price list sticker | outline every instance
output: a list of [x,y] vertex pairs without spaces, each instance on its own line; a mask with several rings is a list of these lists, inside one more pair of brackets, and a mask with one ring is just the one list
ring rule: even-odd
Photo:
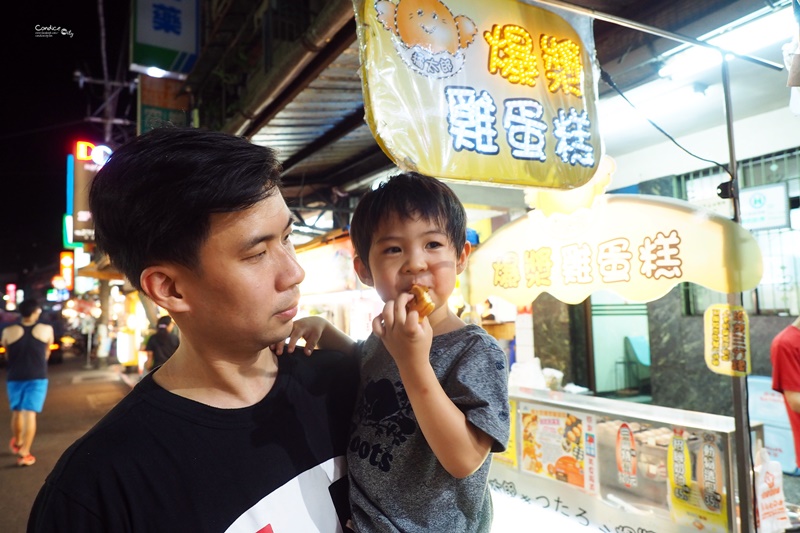
[[704,328],[705,360],[709,369],[716,373],[731,376],[745,376],[751,373],[750,337],[748,316],[743,307],[726,304],[714,304],[709,306],[704,314]]

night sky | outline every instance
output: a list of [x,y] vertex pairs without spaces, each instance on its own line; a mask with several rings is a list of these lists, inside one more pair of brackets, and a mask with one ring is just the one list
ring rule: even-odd
[[[66,207],[66,157],[76,139],[103,142],[103,126],[86,122],[84,118],[94,112],[103,102],[101,85],[85,85],[82,90],[72,76],[76,68],[93,78],[103,79],[97,0],[53,1],[40,2],[25,0],[6,7],[16,11],[13,16],[5,18],[0,35],[3,53],[0,122],[2,202],[0,213],[0,275],[17,274],[23,275],[56,264],[62,247],[61,226]],[[127,42],[128,4],[127,0],[104,0],[109,77],[115,78],[120,62],[120,47]],[[126,96],[117,111],[116,117],[135,118],[135,99]],[[127,69],[127,56],[123,56],[121,74],[126,81],[134,76]],[[37,26],[57,33],[49,37],[38,37]]]

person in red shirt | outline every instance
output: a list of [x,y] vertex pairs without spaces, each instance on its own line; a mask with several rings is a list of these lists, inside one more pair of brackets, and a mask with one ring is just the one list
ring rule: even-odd
[[800,318],[797,318],[794,322],[782,330],[773,340],[771,346],[771,360],[773,368],[772,377],[772,389],[783,394],[794,439],[795,449],[795,460],[797,464],[800,457]]

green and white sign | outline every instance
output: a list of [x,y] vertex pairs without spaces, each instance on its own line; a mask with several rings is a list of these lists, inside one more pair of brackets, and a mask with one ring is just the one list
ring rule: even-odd
[[199,17],[198,0],[134,0],[134,9],[131,50],[131,70],[159,77],[170,77],[182,79],[189,73],[197,58],[199,50]]

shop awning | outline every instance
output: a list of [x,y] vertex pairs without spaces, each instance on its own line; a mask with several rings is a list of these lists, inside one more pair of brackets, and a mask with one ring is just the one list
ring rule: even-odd
[[123,280],[125,279],[124,275],[111,265],[107,260],[104,260],[99,263],[93,261],[84,267],[78,269],[75,276],[89,277],[104,280]]

